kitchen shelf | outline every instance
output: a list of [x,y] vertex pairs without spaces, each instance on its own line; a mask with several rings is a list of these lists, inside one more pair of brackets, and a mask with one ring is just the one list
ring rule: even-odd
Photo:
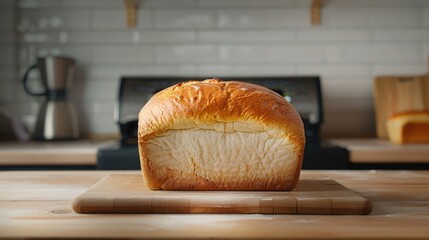
[[[137,23],[137,9],[138,5],[136,0],[123,0],[126,9],[127,27],[132,28],[136,27]],[[323,0],[312,0],[310,11],[310,21],[312,25],[320,25],[321,21],[321,9],[323,5]]]
[[127,25],[129,28],[133,28],[136,26],[137,18],[137,5],[136,0],[124,0],[125,5],[126,9],[127,19]]
[[320,25],[321,19],[321,7],[322,9],[323,1],[321,0],[313,0],[311,6],[310,16],[311,24],[314,25]]

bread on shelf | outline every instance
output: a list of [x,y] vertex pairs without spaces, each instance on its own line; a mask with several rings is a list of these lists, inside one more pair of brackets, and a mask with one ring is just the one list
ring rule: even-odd
[[429,143],[429,111],[411,111],[405,112],[397,113],[393,115],[388,119],[387,126],[389,139],[393,142],[398,143]]

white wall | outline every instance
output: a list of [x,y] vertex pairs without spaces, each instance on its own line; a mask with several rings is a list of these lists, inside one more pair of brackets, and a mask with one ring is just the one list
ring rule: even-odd
[[[97,134],[112,133],[118,131],[113,122],[113,107],[119,75],[160,75],[293,75],[320,74],[323,82],[326,122],[323,129],[324,136],[366,136],[374,134],[374,119],[372,97],[372,79],[378,74],[419,74],[427,71],[427,58],[429,51],[429,0],[326,0],[322,12],[321,26],[312,26],[309,21],[310,0],[143,0],[138,12],[138,24],[136,29],[127,29],[123,0],[23,0],[18,3],[16,28],[19,33],[19,50],[18,57],[21,77],[24,69],[34,62],[37,55],[54,54],[68,54],[76,58],[79,64],[79,72],[73,92],[73,98],[78,106],[85,132]],[[20,95],[11,97],[19,101],[22,116],[27,116],[37,112],[37,105],[20,90]],[[8,73],[11,63],[1,55],[0,68]],[[9,45],[2,40],[0,51],[10,53]]]
[[13,0],[1,0],[0,3],[0,109],[8,108],[13,108],[13,106],[16,106],[13,101],[15,98],[14,92],[16,92],[16,61],[16,47],[15,18],[16,13],[14,10],[14,4]]

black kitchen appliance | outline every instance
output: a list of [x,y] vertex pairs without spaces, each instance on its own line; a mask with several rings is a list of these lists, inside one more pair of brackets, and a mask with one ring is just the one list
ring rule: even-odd
[[[279,77],[222,77],[221,79],[226,81],[230,80],[250,82],[264,86],[276,92],[281,95],[293,105],[299,113],[304,123],[305,128],[306,142],[303,165],[303,169],[348,169],[348,153],[346,149],[334,145],[320,138],[320,128],[323,122],[323,109],[320,77],[316,76],[281,76]],[[121,140],[113,145],[99,150],[98,153],[97,168],[104,170],[113,170],[140,169],[139,157],[137,146],[137,124],[138,114],[143,105],[157,92],[176,83],[187,81],[191,79],[198,80],[207,79],[203,77],[145,77],[122,77],[120,80],[119,92],[117,102],[115,108],[115,114],[114,118],[119,127],[121,135]]]

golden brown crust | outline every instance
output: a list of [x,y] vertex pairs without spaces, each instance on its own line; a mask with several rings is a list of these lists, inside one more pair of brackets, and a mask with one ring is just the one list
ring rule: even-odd
[[149,138],[153,137],[153,134],[161,134],[167,130],[175,123],[191,120],[197,123],[202,123],[206,124],[224,122],[246,121],[251,120],[263,125],[274,126],[282,131],[284,137],[289,137],[298,142],[304,143],[303,124],[299,115],[293,107],[278,94],[270,90],[258,85],[242,82],[224,82],[217,79],[211,79],[200,82],[198,81],[191,81],[177,84],[155,94],[139,113],[139,123],[138,140],[141,142]]
[[429,111],[408,111],[394,114],[389,119],[387,123],[388,134],[389,138],[392,142],[399,143],[429,143]]
[[[217,79],[210,79],[202,81],[191,81],[174,85],[155,94],[139,113],[138,140],[142,169],[146,184],[153,189],[160,189],[159,183],[155,182],[156,174],[152,169],[150,160],[146,154],[145,145],[147,141],[158,136],[172,129],[186,129],[201,125],[236,122],[253,122],[264,127],[272,132],[276,138],[285,138],[291,143],[299,161],[294,169],[293,179],[279,178],[278,182],[269,186],[265,186],[265,190],[290,190],[294,188],[298,181],[304,151],[305,139],[303,123],[298,113],[283,97],[268,89],[257,85],[243,82],[224,82]],[[220,189],[216,185],[209,182],[205,179],[194,179],[191,189],[200,190],[234,190],[225,188]],[[249,183],[244,183],[240,186],[240,190],[262,190]],[[187,186],[162,186],[162,189],[171,189],[190,190]],[[175,175],[173,171],[169,176],[171,178],[180,177]]]
[[423,123],[413,122],[411,122],[403,125],[403,142],[410,143],[425,143],[429,142],[429,122]]

